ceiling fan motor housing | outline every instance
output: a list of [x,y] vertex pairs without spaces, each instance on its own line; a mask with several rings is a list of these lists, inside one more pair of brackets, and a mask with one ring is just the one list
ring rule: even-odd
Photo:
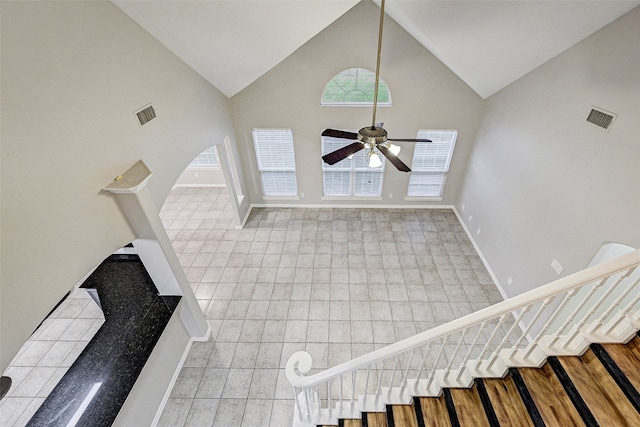
[[381,144],[387,141],[387,132],[384,128],[380,127],[375,127],[367,127],[361,128],[358,132],[358,140],[366,144],[374,144],[376,145]]

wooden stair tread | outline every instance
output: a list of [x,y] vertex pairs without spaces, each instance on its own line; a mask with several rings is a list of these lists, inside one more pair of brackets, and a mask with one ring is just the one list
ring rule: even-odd
[[493,404],[494,411],[498,420],[501,425],[510,425],[529,426],[533,427],[534,425],[520,396],[511,375],[508,375],[504,378],[499,378],[483,379],[484,385],[490,400]]
[[490,426],[476,387],[475,385],[470,388],[464,389],[451,388],[450,391],[460,425],[462,427],[468,426],[477,427],[484,426],[488,427]]
[[519,368],[518,370],[524,381],[545,424],[551,426],[584,426],[585,424],[566,393],[562,385],[547,362],[540,368]]
[[392,413],[395,427],[418,427],[416,414],[415,409],[413,405],[392,405]]
[[442,395],[438,397],[423,397],[419,398],[421,409],[422,409],[423,419],[425,427],[451,427],[451,423],[444,398]]
[[387,427],[387,422],[386,413],[373,412],[369,412],[368,414],[367,412],[367,426],[370,427]]
[[[366,418],[341,420],[341,425],[348,427],[388,427],[388,422],[397,427],[452,427],[447,404],[454,408],[459,426],[489,426],[497,422],[503,426],[515,425],[532,427],[542,423],[551,426],[586,426],[571,398],[582,411],[586,421],[604,426],[640,426],[640,410],[636,410],[638,399],[635,389],[640,391],[640,338],[637,334],[626,344],[610,344],[594,345],[581,357],[563,356],[554,357],[540,368],[513,368],[505,378],[486,378],[479,380],[469,389],[453,388],[444,390],[447,397],[416,397],[413,405],[397,405],[387,406],[388,413],[363,413]],[[491,422],[486,415],[483,400],[491,416]],[[566,391],[560,379],[571,385]]]
[[640,369],[637,368],[640,366],[640,339],[637,335],[626,344],[602,344],[602,346],[635,388],[640,391]]
[[590,348],[582,357],[571,357],[567,356],[557,357],[576,388],[598,422],[603,425],[630,426],[640,425],[640,416],[598,359]]

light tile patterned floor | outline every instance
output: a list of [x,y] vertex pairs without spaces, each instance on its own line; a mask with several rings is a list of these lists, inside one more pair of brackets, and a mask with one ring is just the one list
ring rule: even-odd
[[104,322],[103,313],[84,289],[75,289],[64,302],[54,310],[23,346],[3,375],[11,376],[13,384],[7,396],[0,401],[0,427],[19,427],[24,426],[82,351]]
[[293,412],[292,392],[283,372],[288,356],[299,350],[306,350],[313,356],[315,368],[326,368],[503,300],[452,210],[429,209],[302,209],[282,208],[254,209],[244,229],[236,230],[225,189],[176,188],[172,191],[161,212],[162,219],[212,330],[210,342],[195,342],[174,387],[160,422],[161,426],[290,426]]
[[[244,229],[236,229],[225,188],[176,188],[171,192],[160,214],[213,333],[209,341],[194,343],[159,422],[161,426],[290,426],[293,409],[291,390],[283,371],[289,355],[303,348],[313,356],[316,369],[329,367],[502,300],[500,295],[453,212],[447,210],[329,209],[254,209]],[[14,387],[0,403],[0,427],[23,427],[105,319],[98,308],[83,290],[76,290],[53,313],[23,347],[5,373],[13,377]]]

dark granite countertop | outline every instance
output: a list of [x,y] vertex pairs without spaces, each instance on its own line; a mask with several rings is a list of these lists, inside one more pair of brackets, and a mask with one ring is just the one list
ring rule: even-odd
[[97,290],[106,321],[97,333],[30,420],[28,426],[62,426],[73,425],[94,427],[111,426],[180,300],[181,296],[160,296],[144,266],[137,255],[112,255],[97,268],[81,287]]

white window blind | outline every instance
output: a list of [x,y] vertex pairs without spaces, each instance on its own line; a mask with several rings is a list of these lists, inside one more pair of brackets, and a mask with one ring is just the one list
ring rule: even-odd
[[297,186],[295,169],[295,159],[293,141],[293,137],[291,129],[253,129],[253,137],[258,168],[261,173],[263,192],[264,196],[293,196],[297,195]]
[[199,167],[220,168],[220,165],[216,149],[212,146],[202,151],[187,167]]
[[421,142],[416,143],[411,166],[412,172],[410,177],[407,195],[410,197],[441,197],[443,193],[446,177],[454,150],[457,134],[457,130],[419,130],[417,134],[418,139],[429,139],[433,141],[432,143]]
[[[346,196],[369,197],[379,197],[382,193],[383,175],[385,168],[386,160],[382,154],[378,153],[383,163],[381,167],[377,168],[372,168],[368,167],[368,158],[366,150],[361,150],[353,155],[351,159],[347,158],[333,165],[329,165],[323,162],[323,196]],[[343,147],[351,143],[350,141],[343,139],[327,137],[322,137],[322,156]]]

